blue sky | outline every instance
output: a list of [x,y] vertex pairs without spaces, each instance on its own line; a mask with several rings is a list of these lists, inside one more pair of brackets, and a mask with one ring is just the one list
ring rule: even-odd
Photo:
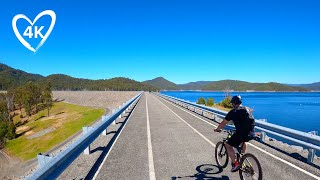
[[[97,79],[103,79],[121,76],[131,78],[140,81],[162,76],[174,82],[179,83],[201,80],[212,80],[233,79],[254,82],[308,83],[320,81],[320,2],[315,0],[288,1],[274,0],[265,1],[247,0],[241,1],[195,0],[127,1],[122,0],[110,1],[87,0],[69,1],[26,0],[22,1],[12,0],[0,0],[0,62],[24,71],[46,75],[60,73],[82,78]],[[55,26],[50,36],[36,54],[28,50],[18,41],[12,29],[11,22],[14,16],[18,14],[24,14],[32,20],[41,12],[48,9],[53,10],[56,14],[57,18]],[[18,29],[23,34],[24,26]]]

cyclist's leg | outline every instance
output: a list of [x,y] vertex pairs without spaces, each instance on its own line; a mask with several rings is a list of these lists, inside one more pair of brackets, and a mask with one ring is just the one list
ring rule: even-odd
[[234,148],[239,147],[239,146],[243,141],[243,139],[241,135],[236,133],[234,134],[233,134],[227,142],[226,145],[227,150],[232,163],[236,162],[236,157],[235,153]]
[[235,152],[233,146],[232,146],[227,143],[225,143],[225,144],[227,151],[232,163],[234,163],[236,161],[236,157]]
[[242,151],[243,154],[245,154],[247,147],[247,142],[248,142],[254,138],[254,133],[252,130],[246,137],[243,142]]
[[245,154],[247,147],[247,143],[245,142],[243,142],[242,147],[242,154]]

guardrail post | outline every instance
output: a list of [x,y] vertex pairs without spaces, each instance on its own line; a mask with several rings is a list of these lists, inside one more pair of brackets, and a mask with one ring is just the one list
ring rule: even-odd
[[[103,136],[106,136],[107,134],[107,127],[102,133]],[[102,121],[103,121],[110,116],[102,116]]]
[[[260,140],[261,142],[265,142],[266,134],[266,132],[262,131],[261,130],[261,135]],[[265,119],[261,119],[261,121],[267,122],[267,120]]]
[[[308,151],[308,157],[307,162],[309,163],[313,163],[314,158],[316,150],[311,148],[309,148]],[[308,133],[315,135],[318,135],[318,132],[316,131],[312,131]]]
[[[86,155],[89,155],[90,153],[90,149],[91,151],[90,146],[90,144],[84,151],[83,153]],[[88,127],[86,126],[81,129],[83,129],[83,133],[85,134],[93,127]]]
[[216,115],[213,113],[211,115],[211,120],[215,120]]
[[[101,118],[102,124],[103,122],[106,118],[106,116],[102,116]],[[105,129],[102,133],[102,135],[106,135],[107,131],[107,129]]]
[[39,167],[43,167],[47,165],[48,163],[48,162],[53,158],[48,155],[49,154],[45,155],[42,155],[40,152],[37,156],[38,162]]
[[[116,124],[116,119],[111,123],[114,125]],[[115,109],[113,109],[112,112],[113,115],[115,113]]]

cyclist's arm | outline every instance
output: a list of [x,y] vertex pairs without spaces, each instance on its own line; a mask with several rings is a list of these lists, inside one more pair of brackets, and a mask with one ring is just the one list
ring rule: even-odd
[[216,132],[220,132],[222,128],[223,129],[226,125],[227,124],[228,124],[231,119],[232,121],[232,116],[233,112],[231,109],[231,112],[230,110],[224,119],[214,131]]
[[230,122],[228,120],[224,119],[219,125],[216,129],[215,131],[221,131],[221,129],[222,129]]

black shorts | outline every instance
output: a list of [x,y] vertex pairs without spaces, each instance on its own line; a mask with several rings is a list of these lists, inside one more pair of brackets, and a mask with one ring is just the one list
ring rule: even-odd
[[230,146],[237,147],[239,147],[242,142],[247,142],[253,139],[254,137],[249,133],[250,134],[237,133],[237,132],[233,134],[227,142]]

